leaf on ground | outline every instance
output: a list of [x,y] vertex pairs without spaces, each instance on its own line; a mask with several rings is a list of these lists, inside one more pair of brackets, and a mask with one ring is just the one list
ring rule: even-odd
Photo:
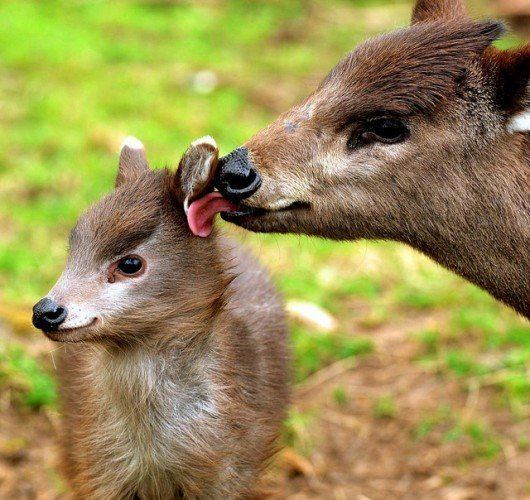
[[302,323],[311,328],[324,332],[330,332],[335,331],[338,327],[338,320],[326,310],[317,304],[303,301],[292,300],[287,302],[286,309],[289,315],[294,319]]

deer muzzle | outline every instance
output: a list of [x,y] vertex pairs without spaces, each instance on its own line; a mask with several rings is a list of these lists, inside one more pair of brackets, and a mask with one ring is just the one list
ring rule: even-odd
[[215,185],[224,197],[233,202],[238,203],[254,194],[260,188],[262,180],[259,173],[252,162],[249,157],[249,152],[246,147],[242,147],[235,150],[226,156],[220,159],[218,169],[216,175]]
[[60,325],[64,322],[68,314],[67,307],[57,304],[55,301],[48,297],[43,297],[33,308],[33,313],[32,322],[35,327],[46,332],[50,332],[58,329]]

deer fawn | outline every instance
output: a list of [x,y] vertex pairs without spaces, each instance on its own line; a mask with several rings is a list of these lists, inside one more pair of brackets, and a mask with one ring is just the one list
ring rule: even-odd
[[[204,173],[214,169],[219,154],[214,142],[208,139],[194,143],[184,155],[178,172],[149,169],[140,141],[132,140],[122,149],[115,190],[84,214],[70,234],[70,255],[65,270],[47,296],[35,305],[33,321],[50,339],[64,343],[59,368],[64,416],[64,469],[76,498],[104,499],[133,498],[247,498],[253,493],[260,470],[275,450],[276,440],[288,398],[288,358],[284,318],[280,301],[264,270],[238,247],[215,234],[205,240],[192,237],[182,206],[185,196],[189,201],[211,188],[211,182]],[[214,194],[224,210],[232,205]]]
[[240,204],[239,209],[222,215],[225,219],[252,231],[308,234],[337,239],[393,239],[410,245],[479,286],[528,317],[530,313],[530,44],[514,50],[500,51],[489,45],[504,32],[501,24],[492,21],[476,22],[467,19],[461,0],[418,0],[410,27],[367,41],[339,62],[310,97],[287,112],[220,162],[215,185],[226,198]]

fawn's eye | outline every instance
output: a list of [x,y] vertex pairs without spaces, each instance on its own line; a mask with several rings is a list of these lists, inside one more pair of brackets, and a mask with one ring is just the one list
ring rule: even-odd
[[375,141],[387,144],[392,144],[400,142],[408,138],[410,134],[409,130],[405,124],[400,119],[394,118],[376,118],[365,123],[360,131],[350,137],[348,141],[348,149],[354,149],[360,146],[371,143]]
[[143,263],[141,259],[137,257],[133,256],[126,256],[118,261],[117,269],[122,273],[126,275],[134,275],[140,272],[143,267]]
[[110,266],[108,270],[108,281],[113,284],[118,276],[127,277],[135,277],[140,276],[144,272],[146,265],[144,260],[140,257],[136,255],[129,255],[120,259]]

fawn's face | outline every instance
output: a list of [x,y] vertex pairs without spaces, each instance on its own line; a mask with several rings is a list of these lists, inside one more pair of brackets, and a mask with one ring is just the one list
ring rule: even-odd
[[70,234],[70,252],[65,269],[47,296],[34,307],[34,324],[54,340],[65,341],[93,340],[105,337],[126,341],[132,335],[148,334],[169,318],[184,317],[205,304],[200,300],[204,285],[212,279],[202,263],[207,258],[211,263],[211,242],[202,240],[199,245],[189,232],[181,204],[172,193],[176,185],[173,174],[165,170],[150,171],[140,150],[123,148],[117,188],[82,215]]
[[442,22],[416,23],[416,25],[369,41],[350,54],[334,68],[316,91],[302,105],[294,107],[248,141],[238,152],[238,161],[246,163],[261,179],[261,187],[237,199],[228,188],[232,162],[230,154],[221,166],[220,179],[229,179],[218,186],[224,194],[241,203],[239,212],[224,214],[225,219],[253,231],[294,232],[338,238],[373,237],[395,237],[407,221],[415,218],[411,211],[431,196],[424,196],[435,187],[441,191],[454,189],[466,158],[480,154],[482,147],[505,134],[509,113],[499,109],[493,75],[485,67],[484,50],[503,30],[498,23]]

